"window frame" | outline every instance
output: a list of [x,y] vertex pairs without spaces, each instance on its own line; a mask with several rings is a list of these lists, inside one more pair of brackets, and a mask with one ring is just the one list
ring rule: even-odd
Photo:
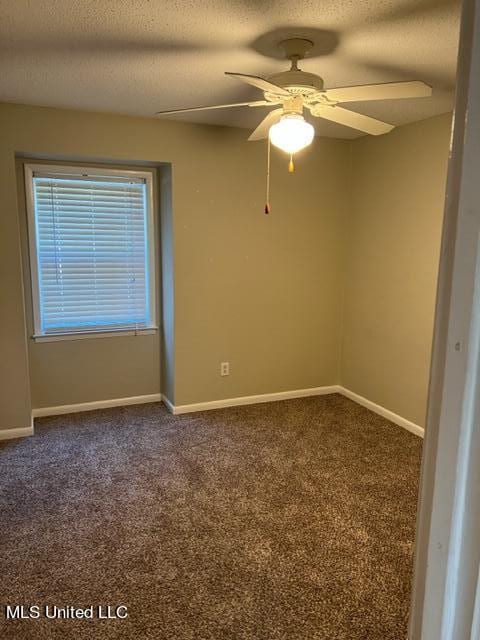
[[[25,187],[31,287],[33,319],[33,332],[32,339],[38,342],[48,342],[60,340],[71,340],[93,338],[142,335],[155,333],[158,329],[157,318],[157,285],[156,262],[156,245],[154,203],[153,172],[129,169],[114,169],[107,166],[103,167],[95,167],[72,164],[68,165],[26,163],[24,167]],[[73,177],[79,175],[84,177],[95,176],[129,177],[145,181],[146,191],[146,224],[145,228],[146,256],[146,277],[148,281],[149,324],[145,327],[105,328],[87,331],[79,330],[50,333],[42,332],[40,302],[40,291],[37,243],[37,230],[33,181],[35,172],[40,173],[65,174]]]

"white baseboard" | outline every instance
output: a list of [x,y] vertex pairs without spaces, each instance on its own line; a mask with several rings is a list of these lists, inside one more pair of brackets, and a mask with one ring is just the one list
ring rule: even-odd
[[341,386],[340,385],[338,392],[357,403],[376,413],[397,425],[411,432],[420,437],[424,438],[424,429],[418,425],[387,409]]
[[[256,395],[245,396],[181,405],[174,405],[164,394],[154,394],[58,406],[33,409],[31,417],[42,417],[87,411],[99,409],[162,401],[173,415],[245,405],[271,402],[290,399],[339,393],[387,419],[397,425],[421,437],[424,437],[424,429],[418,425],[363,397],[339,385],[326,386]],[[28,436],[33,434],[33,427],[27,427],[0,431],[0,440]]]
[[31,426],[0,430],[0,441],[5,440],[17,438],[21,438],[33,435],[33,425]]
[[174,415],[237,406],[284,400],[289,399],[338,393],[348,398],[387,419],[397,425],[423,438],[424,434],[424,429],[418,425],[363,397],[339,385],[328,386],[249,396],[244,396],[226,399],[204,402],[182,405],[175,405],[166,397],[162,396],[163,401],[170,412]]
[[273,393],[248,396],[243,396],[225,399],[181,405],[173,405],[165,396],[163,400],[171,413],[175,415],[194,412],[237,406],[254,404],[312,396],[338,393],[341,388],[336,385],[318,387]]
[[106,408],[157,402],[162,401],[162,394],[153,394],[138,396],[112,399],[81,403],[48,407],[37,408],[32,410],[32,417],[42,417],[89,411]]

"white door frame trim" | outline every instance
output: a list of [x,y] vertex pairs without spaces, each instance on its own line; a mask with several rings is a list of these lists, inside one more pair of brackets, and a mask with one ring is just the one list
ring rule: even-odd
[[480,0],[464,0],[461,29],[455,114],[446,196],[428,410],[418,516],[414,583],[409,634],[411,640],[478,640],[480,613],[479,599],[480,529],[480,182],[478,176],[480,158]]

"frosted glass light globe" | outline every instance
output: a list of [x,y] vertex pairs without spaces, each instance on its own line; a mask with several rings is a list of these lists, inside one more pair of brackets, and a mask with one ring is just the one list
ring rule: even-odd
[[269,132],[270,141],[273,145],[290,154],[297,152],[309,145],[312,141],[314,137],[314,130],[313,126],[305,121],[302,115],[295,114],[288,114],[283,116],[279,122],[271,126]]

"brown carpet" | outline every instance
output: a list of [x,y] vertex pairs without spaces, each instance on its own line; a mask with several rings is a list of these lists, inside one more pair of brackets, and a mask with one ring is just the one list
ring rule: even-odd
[[[404,640],[406,636],[421,439],[338,395],[331,395],[172,417],[159,403],[36,420],[36,437],[0,444],[1,519],[0,523],[1,601],[0,637],[18,640],[92,639],[221,640]],[[126,605],[129,614],[126,620],[5,620],[4,604],[75,606]]]

